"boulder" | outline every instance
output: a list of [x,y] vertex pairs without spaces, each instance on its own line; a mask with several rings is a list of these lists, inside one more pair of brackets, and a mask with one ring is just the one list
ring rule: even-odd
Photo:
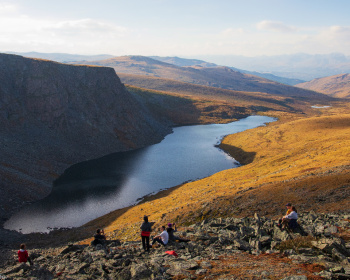
[[288,276],[280,280],[307,280],[307,277],[303,275],[291,275],[293,276]]
[[152,271],[145,265],[147,264],[132,264],[130,268],[131,277],[134,279],[149,279],[150,275],[151,277]]

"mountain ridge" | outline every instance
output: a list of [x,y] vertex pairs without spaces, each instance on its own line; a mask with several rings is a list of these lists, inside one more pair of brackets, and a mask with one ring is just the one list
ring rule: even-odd
[[318,78],[310,81],[298,84],[295,86],[302,88],[317,91],[328,95],[333,97],[340,98],[350,98],[350,74],[340,74],[331,76],[328,77]]
[[[219,65],[201,60],[195,59],[190,59],[175,57],[167,57],[151,56],[151,58],[179,66],[191,66],[214,67],[218,67]],[[293,86],[300,83],[305,82],[305,81],[298,79],[294,79],[282,77],[277,76],[270,73],[264,73],[255,71],[251,71],[240,69],[230,66],[225,66],[231,68],[232,70],[240,72],[245,74],[249,74],[257,76],[277,82],[282,83]]]
[[[117,74],[129,74],[162,78],[171,79],[183,82],[226,89],[238,91],[259,92],[263,92],[271,94],[303,99],[314,99],[318,98],[322,100],[329,99],[321,94],[315,92],[302,90],[302,89],[282,84],[259,77],[248,74],[244,74],[225,66],[211,67],[182,67],[140,56],[124,56],[100,61],[84,62],[77,62],[74,64],[78,64],[113,67]],[[134,86],[140,86],[139,84]]]

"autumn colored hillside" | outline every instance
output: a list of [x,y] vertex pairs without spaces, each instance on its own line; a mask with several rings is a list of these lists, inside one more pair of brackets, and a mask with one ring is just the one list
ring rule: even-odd
[[333,97],[344,98],[350,98],[350,74],[340,74],[337,75],[326,77],[315,79],[308,82],[298,84],[295,86],[302,88],[317,91],[328,95]]
[[349,209],[350,205],[350,114],[348,113],[349,105],[339,108],[332,108],[308,117],[283,113],[279,115],[280,120],[267,126],[249,130],[236,134],[227,136],[223,141],[221,147],[227,151],[244,165],[238,168],[223,171],[198,181],[188,183],[162,192],[147,198],[141,203],[133,207],[118,210],[91,222],[85,226],[85,230],[101,226],[105,227],[109,235],[125,239],[137,238],[141,219],[146,213],[157,225],[173,222],[185,225],[211,217],[240,216],[250,216],[256,212],[273,217],[281,215],[286,202],[291,202],[297,206],[300,211],[314,210],[318,212],[328,212]]
[[[124,83],[144,88],[148,88],[144,83],[146,78],[158,78],[169,79],[180,82],[219,88],[238,91],[266,93],[279,96],[303,99],[317,99],[325,101],[332,100],[328,97],[313,91],[286,85],[253,75],[239,72],[227,67],[220,66],[214,67],[204,67],[200,66],[182,67],[156,60],[148,57],[140,56],[123,56],[99,61],[88,61],[76,62],[76,64],[94,65],[101,66],[113,67],[118,75]],[[142,77],[137,84],[125,79],[122,74],[135,75]],[[159,82],[159,80],[152,79],[151,82]],[[134,76],[133,80],[136,81]]]

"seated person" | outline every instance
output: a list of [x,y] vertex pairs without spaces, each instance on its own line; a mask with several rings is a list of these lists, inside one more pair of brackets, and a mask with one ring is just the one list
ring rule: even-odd
[[280,228],[282,228],[282,224],[283,218],[287,215],[289,215],[292,211],[292,205],[291,203],[287,203],[286,205],[287,211],[285,216],[280,219],[279,220],[277,226]]
[[[175,223],[171,224],[170,222],[168,225],[167,231],[169,236],[169,240],[174,241],[178,240],[180,242],[188,242],[191,240],[186,240],[181,238],[174,235],[174,232],[177,232],[176,225]],[[174,229],[173,227],[174,225]]]
[[106,245],[106,236],[104,234],[104,230],[98,229],[97,228],[96,233],[94,236],[94,239],[91,243],[91,245],[97,246],[96,245],[100,244],[104,246]]
[[288,214],[283,217],[282,222],[283,228],[285,228],[287,227],[291,229],[292,229],[298,226],[297,222],[298,216],[296,208],[293,205],[291,208],[292,211]]
[[162,226],[162,233],[160,235],[156,236],[153,238],[152,245],[153,245],[157,242],[163,245],[163,246],[167,244],[169,239],[169,236],[166,230],[165,226]]
[[33,266],[33,263],[28,255],[28,251],[26,249],[26,243],[25,245],[24,243],[20,245],[20,250],[18,252],[18,259],[20,263],[24,263],[29,262],[31,266],[32,264]]

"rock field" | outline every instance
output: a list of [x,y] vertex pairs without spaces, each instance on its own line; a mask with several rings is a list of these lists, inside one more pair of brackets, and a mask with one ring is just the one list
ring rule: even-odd
[[[129,241],[122,243],[118,240],[109,240],[106,249],[99,245],[95,247],[81,244],[69,244],[59,248],[39,249],[28,249],[35,265],[18,264],[16,254],[17,250],[13,250],[13,255],[0,270],[0,276],[4,279],[134,279],[316,279],[350,279],[350,241],[349,237],[350,215],[340,214],[318,214],[310,212],[300,216],[299,220],[300,228],[293,231],[280,230],[275,221],[265,217],[259,217],[256,213],[254,217],[240,218],[220,218],[209,220],[180,229],[177,234],[191,241],[186,243],[171,242],[164,247],[159,245],[147,253],[142,250],[141,242]],[[174,251],[177,256],[166,253],[166,251]]]

